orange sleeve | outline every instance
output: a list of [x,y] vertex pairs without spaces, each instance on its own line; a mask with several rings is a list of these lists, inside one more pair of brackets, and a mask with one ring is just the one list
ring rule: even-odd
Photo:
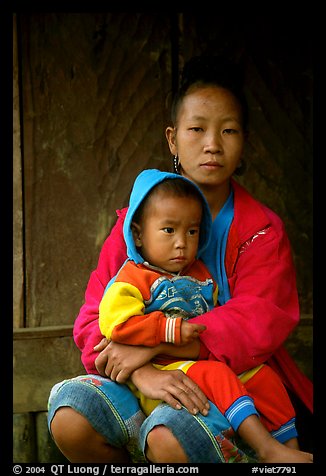
[[142,345],[150,347],[154,347],[162,342],[167,342],[180,344],[181,338],[181,317],[176,319],[168,317],[161,311],[154,311],[144,315],[144,301],[150,299],[150,289],[152,284],[161,274],[140,265],[136,265],[133,261],[128,261],[120,271],[116,278],[115,282],[109,287],[101,302],[100,309],[100,327],[102,332],[105,336],[113,341],[129,345]]
[[180,343],[181,335],[181,324],[182,318],[171,318],[167,317],[160,311],[155,311],[151,313],[143,315],[132,316],[126,321],[116,326],[115,327],[112,332],[111,339],[116,342],[131,345],[142,345],[150,347],[154,347],[162,342],[168,342],[178,344]]

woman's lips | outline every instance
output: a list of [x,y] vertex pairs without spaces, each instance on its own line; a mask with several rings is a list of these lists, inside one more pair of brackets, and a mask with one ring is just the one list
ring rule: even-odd
[[223,166],[216,162],[207,162],[200,165],[200,166],[204,168],[213,169],[220,168]]

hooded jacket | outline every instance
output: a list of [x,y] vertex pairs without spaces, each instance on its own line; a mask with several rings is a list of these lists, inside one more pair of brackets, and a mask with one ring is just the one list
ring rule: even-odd
[[[232,180],[234,195],[234,217],[229,233],[225,258],[225,265],[231,294],[231,298],[225,305],[217,307],[204,315],[193,318],[194,322],[206,324],[207,330],[201,336],[203,351],[200,357],[226,362],[237,375],[266,361],[280,376],[285,385],[313,412],[313,390],[312,383],[300,370],[283,345],[287,338],[299,322],[300,317],[295,272],[288,238],[282,221],[275,213],[252,197],[240,184]],[[93,348],[102,340],[98,322],[98,309],[106,284],[117,272],[127,258],[122,229],[127,209],[117,210],[118,219],[102,248],[97,267],[90,276],[85,295],[85,301],[75,321],[74,330],[74,339],[80,351],[83,364],[87,372],[97,374],[95,360],[98,354]],[[270,230],[265,233],[259,233],[263,230]]]
[[191,181],[176,174],[163,172],[155,169],[142,171],[136,179],[131,193],[128,210],[123,227],[124,238],[127,246],[127,260],[117,274],[109,283],[106,288],[99,307],[99,322],[101,331],[107,338],[120,343],[138,345],[155,346],[162,342],[180,344],[181,338],[181,325],[182,319],[187,319],[211,310],[217,302],[217,287],[204,264],[197,259],[178,274],[170,273],[145,262],[135,245],[131,225],[136,211],[155,186],[167,179],[181,179],[191,184],[198,192],[202,198],[203,210],[199,235],[199,243],[197,257],[201,255],[206,248],[210,238],[212,222],[209,207],[199,188]]

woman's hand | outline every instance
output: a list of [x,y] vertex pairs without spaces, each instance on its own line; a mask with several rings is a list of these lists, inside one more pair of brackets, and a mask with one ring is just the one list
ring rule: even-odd
[[185,374],[180,370],[161,370],[154,368],[152,364],[148,364],[134,371],[131,377],[132,382],[143,394],[149,398],[162,400],[169,404],[172,408],[179,409],[183,406],[192,414],[202,413],[207,416],[209,405],[207,398],[198,385],[194,382]]
[[98,345],[94,347],[94,350],[100,352],[94,363],[100,375],[108,377],[119,383],[125,383],[131,375],[132,381],[141,392],[149,398],[162,400],[169,404],[172,408],[181,409],[183,405],[190,413],[195,414],[199,412],[207,416],[209,405],[207,398],[198,386],[185,374],[180,370],[166,370],[164,371],[154,368],[152,364],[148,363],[155,355],[154,349],[140,346],[129,346],[113,342],[103,338]]
[[96,368],[100,375],[108,377],[112,380],[121,383],[125,383],[129,378],[132,372],[150,361],[155,355],[153,348],[138,346],[130,346],[110,341],[104,337],[101,342],[93,349],[100,352],[95,361]]

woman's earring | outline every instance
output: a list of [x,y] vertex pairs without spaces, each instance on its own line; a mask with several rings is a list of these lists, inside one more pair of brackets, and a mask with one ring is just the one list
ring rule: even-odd
[[174,171],[176,174],[180,174],[180,164],[179,160],[178,155],[175,155],[173,158],[173,167]]

